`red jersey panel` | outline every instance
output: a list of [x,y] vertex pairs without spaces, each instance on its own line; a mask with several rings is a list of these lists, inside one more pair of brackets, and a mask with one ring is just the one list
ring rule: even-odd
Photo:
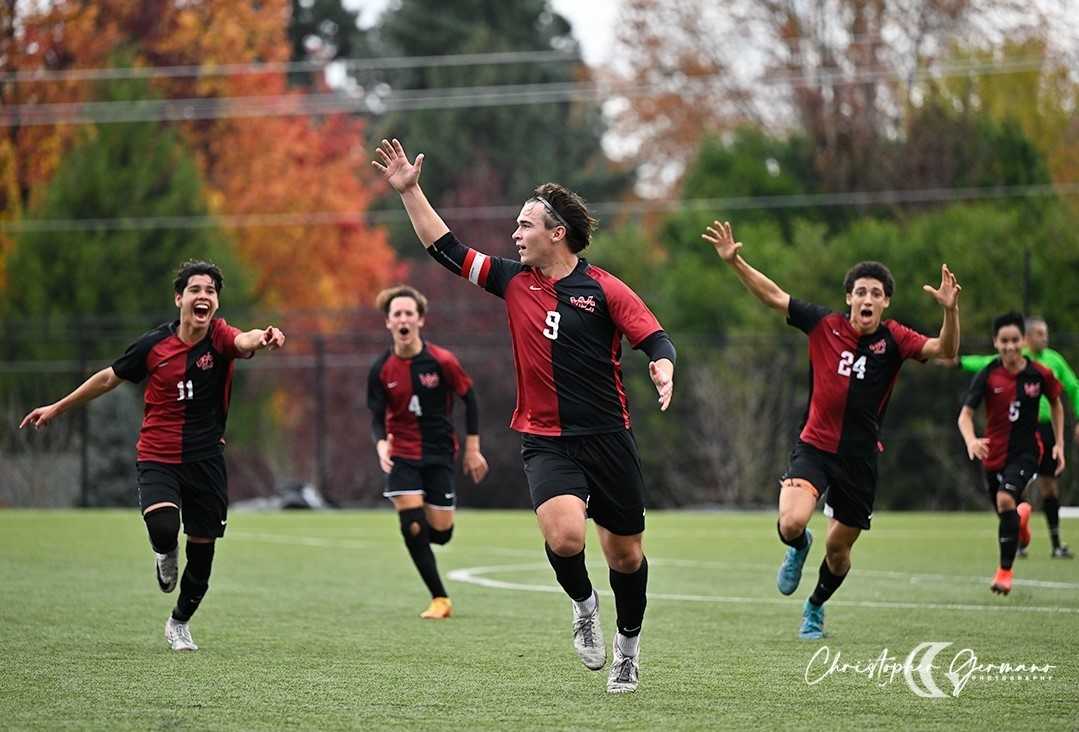
[[964,405],[975,408],[985,399],[987,419],[986,435],[989,441],[989,454],[983,464],[988,471],[999,471],[1021,456],[1029,456],[1039,463],[1042,457],[1043,449],[1037,434],[1039,402],[1043,394],[1052,400],[1060,397],[1062,385],[1047,367],[1031,359],[1026,359],[1027,365],[1014,375],[1004,367],[1000,358],[996,358],[975,375],[964,401]]
[[389,349],[373,363],[368,378],[368,407],[376,419],[381,418],[386,433],[394,435],[390,456],[420,461],[452,463],[458,446],[452,420],[453,396],[464,397],[472,389],[472,381],[452,352],[425,341],[420,352],[412,358],[400,358]]
[[791,297],[787,322],[808,334],[811,385],[809,405],[800,439],[824,451],[846,455],[865,455],[877,452],[881,424],[901,365],[907,358],[918,358],[928,338],[893,320],[883,321],[875,333],[860,336],[846,316]]
[[205,338],[189,346],[178,337],[179,320],[162,325],[144,335],[127,349],[111,366],[119,378],[138,383],[149,377],[144,393],[144,417],[137,445],[137,460],[167,463],[185,463],[206,459],[221,454],[229,404],[235,358],[241,356],[235,347],[235,338],[241,331],[231,326],[222,318],[213,318]]
[[517,379],[517,403],[510,425],[513,430],[545,436],[580,435],[613,432],[630,428],[630,419],[621,370],[621,343],[624,335],[633,348],[663,328],[641,299],[619,279],[581,258],[572,273],[554,282],[537,271],[514,260],[488,256],[463,245],[449,232],[428,249],[432,257],[452,271],[505,300]]

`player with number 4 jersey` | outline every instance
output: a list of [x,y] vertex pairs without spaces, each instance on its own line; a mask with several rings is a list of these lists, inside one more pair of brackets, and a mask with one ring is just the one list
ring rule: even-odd
[[941,269],[941,287],[923,286],[945,310],[940,336],[930,339],[893,320],[882,320],[883,312],[890,304],[895,282],[888,268],[878,262],[861,262],[849,270],[844,280],[848,313],[839,313],[794,298],[750,265],[738,254],[743,245],[735,240],[729,223],[716,221],[702,234],[755,297],[786,316],[787,322],[809,336],[810,398],[805,421],[781,482],[778,527],[780,539],[788,547],[776,579],[779,592],[789,595],[797,589],[813,537],[807,526],[820,495],[825,497],[825,513],[829,518],[825,557],[820,566],[818,583],[804,606],[800,638],[817,639],[823,637],[824,605],[849,573],[851,548],[863,530],[869,530],[876,490],[880,427],[902,362],[912,358],[923,361],[943,355],[953,357],[959,346],[958,283],[945,264]]

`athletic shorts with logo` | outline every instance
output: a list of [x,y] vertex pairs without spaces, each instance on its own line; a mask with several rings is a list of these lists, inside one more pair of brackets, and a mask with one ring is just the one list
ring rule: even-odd
[[560,495],[574,495],[586,502],[588,515],[600,526],[617,535],[630,536],[644,531],[644,481],[637,444],[631,430],[578,436],[547,437],[526,433],[522,434],[522,457],[534,510],[550,499]]
[[224,535],[227,522],[228,499],[226,466],[224,456],[219,455],[207,459],[184,463],[165,463],[146,461],[137,461],[138,489],[140,506],[142,511],[155,504],[164,502],[173,503],[180,507],[184,533],[190,536],[209,538],[218,538]]
[[423,495],[425,503],[437,509],[452,509],[456,506],[454,465],[443,462],[424,462],[397,457],[393,457],[393,466],[386,478],[383,496],[389,498],[406,495]]
[[800,479],[810,482],[825,498],[825,514],[847,526],[870,530],[878,475],[876,452],[866,456],[847,456],[824,451],[798,439],[791,453],[788,468],[781,480]]
[[1013,497],[1017,503],[1022,500],[1024,492],[1038,476],[1038,461],[1034,455],[1023,455],[1015,458],[998,471],[984,470],[985,485],[988,497],[995,508],[996,504],[996,494],[1002,491],[1007,493]]

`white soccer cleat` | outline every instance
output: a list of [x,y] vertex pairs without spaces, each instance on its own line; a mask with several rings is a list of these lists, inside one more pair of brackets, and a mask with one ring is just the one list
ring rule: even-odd
[[573,640],[576,653],[586,667],[591,670],[601,670],[606,663],[606,653],[599,616],[598,595],[594,590],[593,597],[595,604],[595,608],[592,613],[585,615],[579,614],[576,603],[571,603],[573,610]]
[[164,554],[154,552],[155,560],[155,572],[158,585],[162,592],[168,593],[173,591],[176,587],[179,573],[178,568],[178,563],[179,545],[171,551]]
[[612,694],[631,693],[637,690],[639,682],[639,653],[632,655],[627,655],[623,653],[620,641],[622,637],[620,633],[616,633],[613,645],[613,658],[608,678],[607,691]]
[[194,642],[191,635],[188,623],[183,623],[176,620],[170,616],[165,625],[165,638],[174,651],[197,651],[198,647]]

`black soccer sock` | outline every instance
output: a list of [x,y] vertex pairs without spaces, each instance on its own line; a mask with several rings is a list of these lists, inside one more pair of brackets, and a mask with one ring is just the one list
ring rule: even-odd
[[209,587],[209,581],[215,546],[215,542],[203,543],[195,543],[188,539],[185,550],[187,561],[180,583],[180,592],[176,606],[172,612],[172,617],[179,622],[187,622],[196,611]]
[[451,540],[453,533],[453,528],[452,524],[447,530],[440,530],[432,528],[429,529],[429,539],[431,544],[445,545]]
[[157,554],[166,554],[177,548],[180,525],[180,512],[176,507],[167,506],[153,510],[143,516],[148,532],[151,545]]
[[622,573],[610,568],[610,583],[615,599],[618,631],[624,636],[631,637],[639,635],[647,603],[646,592],[648,569],[647,559],[642,557],[641,566],[633,573]]
[[569,597],[576,602],[583,602],[592,596],[593,588],[587,573],[584,550],[575,555],[568,557],[562,557],[554,553],[550,546],[545,543],[545,550],[550,563],[555,572],[557,580]]
[[443,597],[447,596],[445,589],[438,573],[436,561],[430,545],[430,528],[425,515],[424,509],[420,508],[404,509],[398,513],[401,530],[406,547],[423,581],[433,597]]
[[826,558],[822,560],[819,571],[818,582],[809,600],[813,604],[819,607],[825,603],[834,593],[840,586],[849,572],[842,575],[836,575],[829,569]]
[[789,540],[784,537],[779,527],[779,523],[777,520],[777,532],[782,543],[792,547],[799,551],[805,548],[807,541],[807,536],[804,528],[799,536]]
[[1061,544],[1059,534],[1059,513],[1060,503],[1058,497],[1054,496],[1050,496],[1043,499],[1043,510],[1047,520],[1053,549],[1059,548]]
[[1004,569],[1012,569],[1018,546],[1018,537],[1020,520],[1016,509],[999,512],[999,522],[998,533],[1000,548],[1000,566]]

